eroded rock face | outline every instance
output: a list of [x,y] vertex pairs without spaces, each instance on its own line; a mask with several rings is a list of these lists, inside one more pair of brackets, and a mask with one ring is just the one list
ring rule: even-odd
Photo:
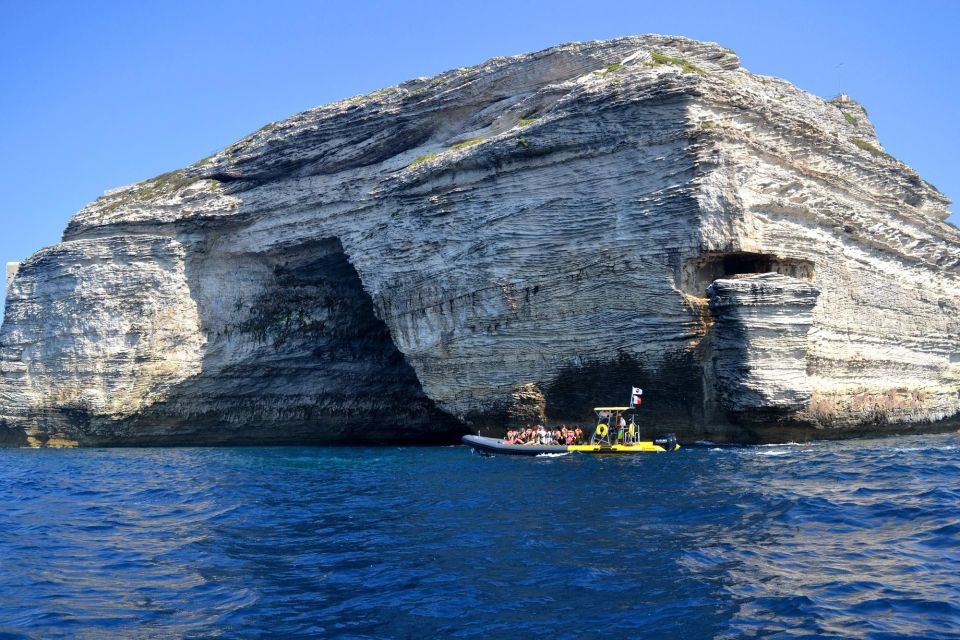
[[809,407],[813,391],[807,372],[808,333],[813,321],[812,312],[820,292],[818,288],[805,281],[774,273],[767,273],[733,279],[716,279],[708,289],[710,311],[715,320],[711,338],[712,367],[705,370],[705,377],[710,380],[721,409],[729,414],[730,421],[737,424],[754,424],[760,430],[783,421],[801,422],[805,420],[804,412]]
[[507,426],[518,427],[541,424],[547,421],[546,416],[546,402],[543,392],[536,384],[528,383],[519,386],[514,390],[509,407]]
[[175,385],[199,373],[205,337],[199,329],[199,315],[184,273],[184,246],[164,236],[114,236],[97,241],[81,240],[45,249],[22,264],[7,297],[2,356],[3,378],[0,403],[16,411],[16,422],[32,441],[76,441],[78,432],[87,431],[99,416],[110,422],[123,422],[167,395]]
[[[690,437],[762,440],[797,434],[831,437],[853,432],[951,424],[958,411],[960,233],[945,222],[948,200],[908,167],[885,154],[863,109],[850,100],[827,102],[780,80],[749,74],[729,49],[681,38],[644,36],[574,44],[448,72],[315,109],[268,126],[194,166],[107,193],[72,217],[61,243],[25,261],[11,283],[0,341],[0,429],[6,442],[150,443],[305,442],[424,440],[454,438],[468,428],[502,428],[512,419],[542,411],[548,422],[584,422],[595,404],[622,404],[631,383],[644,386],[648,421]],[[780,303],[738,289],[749,283],[779,290]],[[767,429],[757,416],[773,416],[780,427]],[[794,290],[805,303],[784,303]]]

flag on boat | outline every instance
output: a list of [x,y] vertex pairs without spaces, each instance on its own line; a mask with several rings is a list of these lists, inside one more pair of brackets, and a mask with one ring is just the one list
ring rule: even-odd
[[635,407],[639,407],[642,403],[642,388],[636,387],[632,387],[631,401],[630,404]]
[[637,387],[633,387],[632,390],[632,395],[636,396],[640,396],[643,392],[641,388]]

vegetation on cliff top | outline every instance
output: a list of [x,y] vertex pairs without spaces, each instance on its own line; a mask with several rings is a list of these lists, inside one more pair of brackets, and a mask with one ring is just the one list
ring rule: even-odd
[[[473,137],[451,145],[447,150],[458,150],[470,147],[481,143],[487,138],[481,137]],[[408,166],[408,168],[412,168],[433,160],[441,155],[442,151],[437,151],[420,156],[411,162]]]
[[666,65],[672,65],[679,66],[683,73],[695,73],[701,75],[707,75],[706,71],[700,67],[682,58],[668,56],[655,52],[651,52],[651,60],[650,64],[653,66]]
[[868,141],[858,138],[851,138],[850,141],[859,148],[868,152],[877,157],[889,158],[889,155]]

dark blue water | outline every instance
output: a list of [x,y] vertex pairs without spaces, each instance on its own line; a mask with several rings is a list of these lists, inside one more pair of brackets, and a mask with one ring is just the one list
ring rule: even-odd
[[206,638],[327,637],[360,638],[732,638],[749,637],[960,638],[960,435],[737,449],[695,449],[634,457],[480,458],[462,447],[367,449],[278,448],[0,451],[0,638]]

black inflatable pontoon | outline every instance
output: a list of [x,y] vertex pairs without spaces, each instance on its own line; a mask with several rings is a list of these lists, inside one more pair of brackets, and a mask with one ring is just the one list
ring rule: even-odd
[[471,435],[464,435],[462,441],[480,453],[492,454],[496,453],[503,454],[533,456],[544,454],[553,454],[566,453],[571,449],[565,445],[529,445],[509,444],[500,439]]

